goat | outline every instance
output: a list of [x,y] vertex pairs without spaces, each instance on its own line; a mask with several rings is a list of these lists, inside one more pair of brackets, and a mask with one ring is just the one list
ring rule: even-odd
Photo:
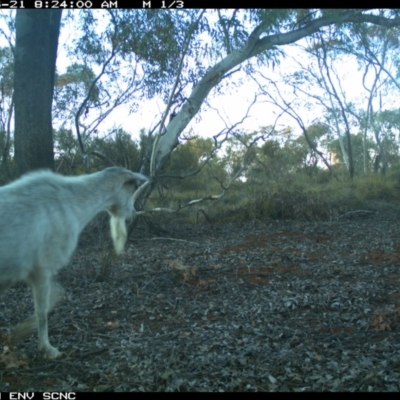
[[47,313],[55,301],[57,288],[52,281],[52,276],[61,268],[67,265],[77,245],[79,236],[84,227],[100,212],[106,210],[110,215],[111,235],[116,253],[120,254],[123,250],[127,238],[126,221],[131,222],[135,214],[134,195],[137,180],[150,180],[143,175],[118,167],[110,167],[102,171],[87,175],[75,177],[64,176],[45,170],[28,173],[17,180],[0,188],[0,292],[18,281],[26,281],[32,289],[36,314],[25,323],[32,328],[37,325],[38,329],[39,349],[47,358],[56,358],[61,355],[60,351],[49,343],[48,332]]

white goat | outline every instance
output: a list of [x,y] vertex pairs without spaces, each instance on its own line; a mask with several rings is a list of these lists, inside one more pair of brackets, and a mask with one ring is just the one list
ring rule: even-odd
[[111,234],[117,255],[122,252],[127,238],[126,221],[132,221],[135,212],[133,195],[136,189],[136,180],[149,180],[144,176],[119,167],[110,167],[100,172],[76,177],[66,177],[47,170],[30,173],[11,183],[0,188],[0,291],[18,281],[26,281],[32,288],[36,315],[29,320],[28,325],[38,325],[39,348],[48,358],[56,358],[62,354],[50,344],[48,336],[47,313],[54,300],[56,288],[52,282],[52,277],[56,271],[67,265],[77,245],[80,233],[93,217],[105,209],[110,215]]

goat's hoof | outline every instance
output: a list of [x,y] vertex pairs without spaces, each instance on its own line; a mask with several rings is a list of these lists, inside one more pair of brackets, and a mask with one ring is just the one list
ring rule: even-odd
[[49,359],[55,359],[61,357],[63,353],[61,352],[56,348],[52,346],[48,346],[48,347],[40,349],[39,347],[39,349],[43,354],[44,352],[44,356]]

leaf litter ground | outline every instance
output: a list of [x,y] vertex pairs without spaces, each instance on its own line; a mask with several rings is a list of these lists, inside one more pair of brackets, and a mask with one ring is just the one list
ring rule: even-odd
[[37,351],[37,334],[12,347],[6,340],[10,328],[31,315],[33,306],[30,291],[22,283],[0,295],[0,391],[400,391],[400,210],[397,205],[380,203],[370,207],[373,213],[357,213],[329,222],[276,221],[268,220],[237,224],[206,226],[169,225],[161,238],[139,227],[135,231],[124,255],[111,263],[112,267],[106,275],[100,276],[101,255],[94,247],[80,246],[70,265],[56,277],[66,290],[64,298],[49,316],[49,333],[52,344],[65,353],[64,358],[52,361],[44,359]]

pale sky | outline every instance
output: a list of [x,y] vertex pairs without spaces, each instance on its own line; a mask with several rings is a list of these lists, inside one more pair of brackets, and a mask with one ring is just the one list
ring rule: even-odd
[[[257,86],[252,79],[247,79],[244,84],[230,94],[214,96],[212,91],[208,99],[210,106],[219,111],[219,115],[215,110],[209,109],[204,103],[200,113],[201,121],[193,119],[184,132],[188,132],[190,128],[202,136],[210,137],[216,134],[225,127],[225,124],[234,124],[244,117],[258,90]],[[142,102],[137,113],[129,115],[122,108],[114,112],[104,124],[104,129],[112,127],[117,120],[126,131],[130,131],[134,135],[143,127],[147,129],[157,122],[165,106],[160,98]],[[346,91],[346,100],[357,103],[363,99],[362,103],[366,107],[368,94],[362,86],[362,79],[363,71],[357,71],[357,61],[353,58],[348,57],[343,64],[341,76],[342,84]],[[250,131],[258,130],[262,126],[273,125],[280,110],[271,104],[262,101],[266,99],[260,96],[258,102],[252,106],[249,116],[239,128]],[[261,67],[263,75],[280,80],[279,73],[282,70],[286,72],[295,71],[297,67],[290,59],[282,59],[280,66],[275,67],[275,72],[269,67]],[[322,115],[323,110],[321,106],[316,105],[311,112],[303,108],[296,109],[305,122],[306,126]],[[284,115],[278,121],[278,128],[289,126],[293,127],[296,132],[301,132],[296,122],[290,116]],[[398,95],[393,98],[385,98],[386,103],[392,103],[393,108],[399,100]],[[286,45],[286,52],[298,55],[296,50]],[[304,63],[309,62],[304,55]],[[244,73],[238,72],[237,77],[240,73],[244,78]]]
[[[101,131],[105,132],[116,125],[131,133],[133,137],[138,137],[139,130],[142,128],[149,129],[158,121],[165,106],[161,98],[143,101],[136,113],[129,115],[127,111],[122,106],[116,110],[104,121],[100,127]],[[213,97],[209,96],[208,100],[211,106],[217,109],[227,124],[234,123],[243,118],[254,97],[257,87],[250,79],[243,87],[239,88],[237,92],[233,95],[228,94],[223,96]],[[204,111],[205,105],[203,104],[201,115],[201,121],[196,121],[197,117],[193,119],[185,131],[186,133],[192,127],[196,133],[209,137],[216,134],[225,127],[225,124],[218,115],[216,111]],[[272,124],[275,120],[272,114],[268,112],[265,104],[259,104],[253,107],[250,113],[251,117],[247,119],[241,127],[247,130],[257,130],[260,126]],[[62,47],[63,43],[70,43],[76,33],[73,27],[66,25],[61,31],[59,43],[59,49],[57,61],[57,68],[59,73],[63,73],[70,62],[65,52]],[[245,73],[239,72],[235,76],[245,77]],[[268,114],[272,115],[267,119]]]
[[[216,96],[211,92],[208,101],[213,108],[218,110],[220,115],[214,110],[206,110],[204,104],[200,115],[201,119],[195,118],[186,129],[186,134],[192,127],[194,132],[207,137],[213,136],[225,127],[225,124],[233,124],[243,118],[258,89],[256,84],[248,78],[241,87],[232,90],[230,94]],[[114,111],[99,127],[100,132],[106,133],[110,129],[116,126],[120,126],[125,130],[131,133],[133,137],[137,137],[140,128],[150,129],[159,119],[165,106],[160,98],[147,101],[143,101],[136,113],[129,115],[126,109],[122,107]],[[356,102],[368,94],[362,86],[362,77],[363,71],[357,71],[357,61],[353,58],[347,57],[343,63],[338,69],[342,78],[342,84],[346,91],[347,100]],[[270,104],[263,102],[261,96],[258,101],[250,111],[250,117],[238,128],[250,131],[258,130],[261,126],[271,125],[275,122],[276,116],[280,111]],[[66,24],[61,32],[59,44],[59,52],[57,62],[57,70],[62,73],[70,62],[63,48],[63,43],[69,43],[76,34],[73,28]],[[268,67],[262,67],[262,73],[271,78],[280,79],[279,71],[289,72],[299,69],[289,57],[281,60],[280,65],[276,66],[274,71]],[[310,124],[313,120],[322,115],[322,109],[316,105],[311,112],[300,106],[296,110],[303,119],[306,125]],[[306,65],[309,61],[306,55],[299,53],[299,50],[291,46],[284,46],[284,50],[290,56]],[[300,132],[296,122],[288,116],[282,116],[278,123],[278,128],[289,126]],[[392,99],[384,98],[394,106],[399,102],[398,96]],[[0,34],[0,45],[5,47],[7,43]],[[234,77],[245,77],[244,72],[237,72]],[[11,11],[2,9],[3,14]],[[364,108],[367,102],[363,100]],[[266,86],[267,91],[271,88]]]

